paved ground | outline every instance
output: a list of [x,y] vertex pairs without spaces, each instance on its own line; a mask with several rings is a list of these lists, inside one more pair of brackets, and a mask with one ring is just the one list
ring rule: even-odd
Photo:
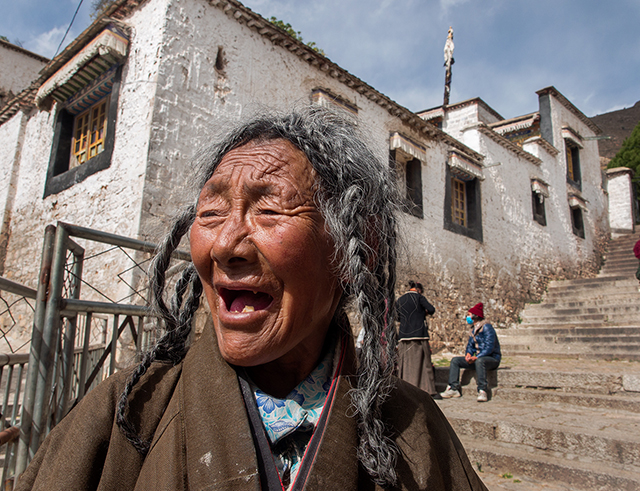
[[490,491],[500,491],[504,490],[513,491],[572,491],[572,488],[559,483],[552,483],[539,481],[525,476],[516,475],[506,472],[501,475],[495,471],[485,469],[478,473],[484,483]]

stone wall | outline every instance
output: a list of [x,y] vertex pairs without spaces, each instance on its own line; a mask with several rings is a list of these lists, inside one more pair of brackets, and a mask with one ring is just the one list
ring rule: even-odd
[[633,170],[623,167],[606,170],[608,181],[607,189],[609,198],[609,221],[612,231],[619,233],[633,233],[635,228],[634,209],[634,196],[632,184]]

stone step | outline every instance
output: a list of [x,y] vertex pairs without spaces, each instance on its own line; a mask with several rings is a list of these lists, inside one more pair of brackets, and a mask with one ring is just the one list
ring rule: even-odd
[[637,280],[635,275],[636,275],[638,264],[630,266],[619,266],[621,267],[603,269],[599,275],[600,278],[606,278],[610,276],[614,276],[625,275],[629,277]]
[[603,268],[597,277],[602,278],[612,276],[620,276],[624,275],[630,278],[636,278],[636,272],[638,269],[638,263],[637,260],[635,264],[622,265],[616,266],[612,266],[607,268]]
[[508,356],[519,357],[523,356],[535,358],[554,358],[568,360],[573,360],[577,359],[584,360],[622,360],[635,362],[640,361],[640,354],[627,354],[621,355],[620,353],[610,352],[591,353],[563,352],[548,350],[538,350],[516,349],[509,348],[503,350],[503,356]]
[[543,403],[533,406],[523,402],[490,401],[486,404],[476,403],[475,394],[463,394],[462,398],[439,401],[438,405],[442,409],[458,435],[472,436],[486,442],[525,445],[539,451],[552,453],[560,458],[590,462],[605,462],[618,469],[640,465],[640,413],[576,407],[554,403]]
[[507,336],[503,336],[500,340],[501,347],[513,346],[518,344],[539,346],[544,345],[553,345],[564,346],[574,344],[579,348],[595,346],[604,346],[609,347],[629,345],[628,346],[640,347],[640,335],[629,336],[605,335],[583,336],[578,335],[574,336],[566,335],[548,335],[540,336],[523,334],[519,336],[515,335]]
[[[576,322],[556,323],[552,325],[546,322],[536,323],[522,323],[519,328],[534,331],[546,328],[555,328],[560,330],[585,328],[594,329],[610,329],[621,328],[629,326],[629,322],[612,323],[604,324],[601,322]],[[635,327],[638,327],[637,322]]]
[[[512,368],[508,365],[508,357],[497,370],[488,372],[488,383],[491,388],[523,388],[550,389],[562,391],[568,393],[618,395],[637,398],[640,407],[640,368],[634,364],[624,372],[607,370],[589,371],[580,366],[576,371],[561,370],[552,367],[554,360],[549,361],[550,368],[533,370]],[[472,393],[477,389],[475,371],[462,369],[460,381],[462,388]],[[449,367],[436,367],[435,379],[437,388],[444,390],[448,382]],[[599,368],[597,363],[591,363],[595,370]],[[565,363],[570,368],[572,363]]]
[[577,345],[544,343],[539,342],[535,343],[520,343],[506,344],[502,346],[503,350],[507,355],[515,352],[542,351],[550,353],[557,353],[572,354],[578,356],[596,356],[601,354],[606,355],[605,360],[609,357],[620,359],[631,359],[627,357],[633,357],[640,353],[640,345],[634,345],[630,346],[624,345],[611,345],[583,344]]
[[604,329],[611,327],[619,327],[633,325],[640,326],[640,314],[634,315],[630,313],[626,314],[617,314],[612,313],[608,314],[594,314],[555,316],[542,316],[530,319],[526,318],[521,321],[520,328],[527,329],[537,328],[545,326],[560,327],[564,328],[573,326],[577,328],[582,326],[591,328],[599,326]]
[[618,286],[596,285],[592,287],[582,288],[573,288],[561,290],[556,289],[546,292],[541,303],[548,302],[546,303],[568,302],[604,299],[614,300],[620,296],[629,297],[637,296],[640,292],[638,282],[637,281]]
[[545,324],[550,326],[567,325],[572,325],[579,326],[583,324],[588,325],[598,324],[615,326],[626,325],[631,325],[640,322],[640,315],[632,313],[624,313],[610,312],[612,313],[592,314],[554,315],[549,315],[523,319],[522,326],[529,326]]
[[551,335],[564,336],[634,336],[640,334],[640,326],[617,326],[615,327],[585,327],[563,328],[546,327],[542,328],[519,328],[497,329],[496,332],[500,340],[511,338],[516,338],[522,336],[530,336],[534,337]]
[[[581,461],[562,459],[556,455],[538,451],[533,451],[527,446],[511,444],[488,443],[478,438],[464,436],[460,438],[474,467],[488,470],[492,469],[500,473],[521,474],[540,481],[538,489],[547,489],[546,483],[565,483],[568,489],[579,491],[637,491],[640,487],[640,480],[635,470],[613,469],[607,464],[592,462],[585,463]],[[520,489],[518,482],[510,489]]]
[[621,257],[613,257],[607,258],[606,262],[603,267],[603,270],[622,266],[632,268],[634,265],[637,269],[638,263],[638,259],[632,255]]
[[533,319],[537,317],[578,316],[582,315],[605,314],[615,314],[619,315],[626,314],[636,314],[636,317],[640,319],[640,304],[629,302],[625,303],[598,305],[587,305],[571,307],[567,306],[561,306],[553,307],[549,304],[534,308],[525,309],[522,315],[522,319]]
[[[547,483],[567,483],[567,489],[596,489],[615,490],[640,489],[640,364],[632,362],[598,361],[592,353],[586,360],[537,359],[529,356],[519,357],[503,356],[502,367],[488,373],[491,401],[481,404],[476,402],[475,372],[467,369],[461,372],[462,398],[437,401],[459,436],[473,464],[487,471],[494,469],[500,473],[508,472],[519,477],[529,476],[534,484],[526,490],[543,489]],[[444,389],[448,378],[448,367],[437,367],[436,384],[439,389]],[[515,490],[521,483],[504,482]],[[540,484],[539,488],[534,487],[537,480]]]
[[606,320],[591,315],[591,317],[586,316],[571,318],[570,317],[560,318],[542,317],[533,321],[524,321],[520,324],[520,328],[535,329],[547,327],[560,328],[575,328],[586,327],[590,328],[599,327],[605,328],[609,327],[640,326],[640,319],[636,316],[620,316],[616,318],[611,317]]
[[597,349],[598,346],[607,349],[617,349],[618,346],[627,346],[636,351],[640,351],[640,335],[634,336],[608,336],[604,335],[592,336],[559,336],[549,335],[547,336],[513,336],[503,337],[500,341],[500,346],[504,348],[508,347],[515,348],[519,345],[534,346],[538,347],[558,345],[562,347],[575,344],[577,350]]
[[563,295],[557,294],[549,295],[545,297],[543,302],[529,304],[525,307],[525,311],[532,310],[544,310],[548,308],[587,308],[591,306],[624,305],[640,304],[640,293],[637,286],[633,289],[628,289],[625,291],[610,291],[606,289],[596,290],[587,294],[575,294],[567,293]]
[[620,275],[616,276],[609,276],[605,278],[594,277],[559,280],[554,280],[549,282],[548,288],[552,289],[565,287],[572,288],[580,286],[595,285],[599,285],[603,283],[614,283],[618,282],[622,284],[626,282],[632,282],[635,280],[625,275]]
[[583,294],[590,294],[602,290],[604,294],[623,293],[631,293],[638,292],[638,281],[634,278],[614,276],[602,277],[583,281],[585,282],[569,284],[570,281],[579,281],[577,280],[566,280],[566,282],[549,283],[545,297],[551,297],[568,294],[572,295]]
[[640,292],[636,292],[638,291],[624,294],[612,295],[602,298],[588,298],[580,297],[576,299],[572,298],[560,297],[553,301],[546,301],[543,303],[537,303],[527,304],[522,314],[534,313],[540,311],[547,311],[555,309],[580,309],[621,306],[636,305],[640,304]]
[[611,241],[607,250],[606,255],[609,256],[612,254],[628,254],[633,255],[633,248],[639,237],[637,235],[632,239],[627,239],[617,238]]
[[565,392],[561,389],[525,388],[498,387],[492,390],[493,399],[497,402],[502,401],[506,401],[511,402],[516,401],[525,402],[529,404],[539,404],[545,402],[550,402],[566,404],[575,406],[627,411],[629,412],[640,413],[640,394],[629,393],[629,394],[620,393],[616,395],[576,393]]

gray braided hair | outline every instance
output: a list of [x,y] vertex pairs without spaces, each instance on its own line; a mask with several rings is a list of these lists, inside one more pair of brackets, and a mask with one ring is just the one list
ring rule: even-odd
[[[395,360],[394,298],[396,259],[398,193],[391,167],[372,153],[354,123],[321,107],[311,106],[283,115],[271,114],[258,116],[231,131],[221,143],[212,147],[200,157],[203,162],[198,183],[199,190],[212,175],[222,159],[229,151],[253,141],[288,140],[305,154],[317,174],[316,202],[335,245],[335,260],[344,293],[334,319],[344,318],[346,306],[352,305],[366,332],[359,361],[357,385],[350,394],[357,419],[359,441],[358,456],[361,464],[375,482],[383,486],[392,486],[396,481],[395,463],[398,450],[386,434],[385,426],[381,419],[381,407],[393,386],[392,374]],[[152,267],[152,289],[156,305],[167,324],[167,333],[145,358],[131,378],[120,400],[118,423],[121,429],[141,453],[146,454],[149,444],[140,441],[125,417],[127,396],[153,361],[179,362],[186,353],[186,341],[202,289],[199,278],[192,267],[187,268],[178,284],[170,308],[163,301],[165,277],[171,255],[195,218],[195,205],[190,205],[178,218],[159,250]],[[182,297],[188,293],[188,298],[183,302]],[[344,327],[345,322],[334,322]]]

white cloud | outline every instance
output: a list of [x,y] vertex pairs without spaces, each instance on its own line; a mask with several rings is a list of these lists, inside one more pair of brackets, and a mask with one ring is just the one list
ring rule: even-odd
[[[59,45],[66,30],[66,27],[55,27],[50,30],[39,35],[35,38],[25,43],[25,48],[33,52],[49,58],[53,57],[57,48]],[[71,41],[74,37],[68,37],[66,41]]]
[[460,4],[462,4],[468,2],[468,0],[440,0],[440,6],[442,10],[446,11]]

